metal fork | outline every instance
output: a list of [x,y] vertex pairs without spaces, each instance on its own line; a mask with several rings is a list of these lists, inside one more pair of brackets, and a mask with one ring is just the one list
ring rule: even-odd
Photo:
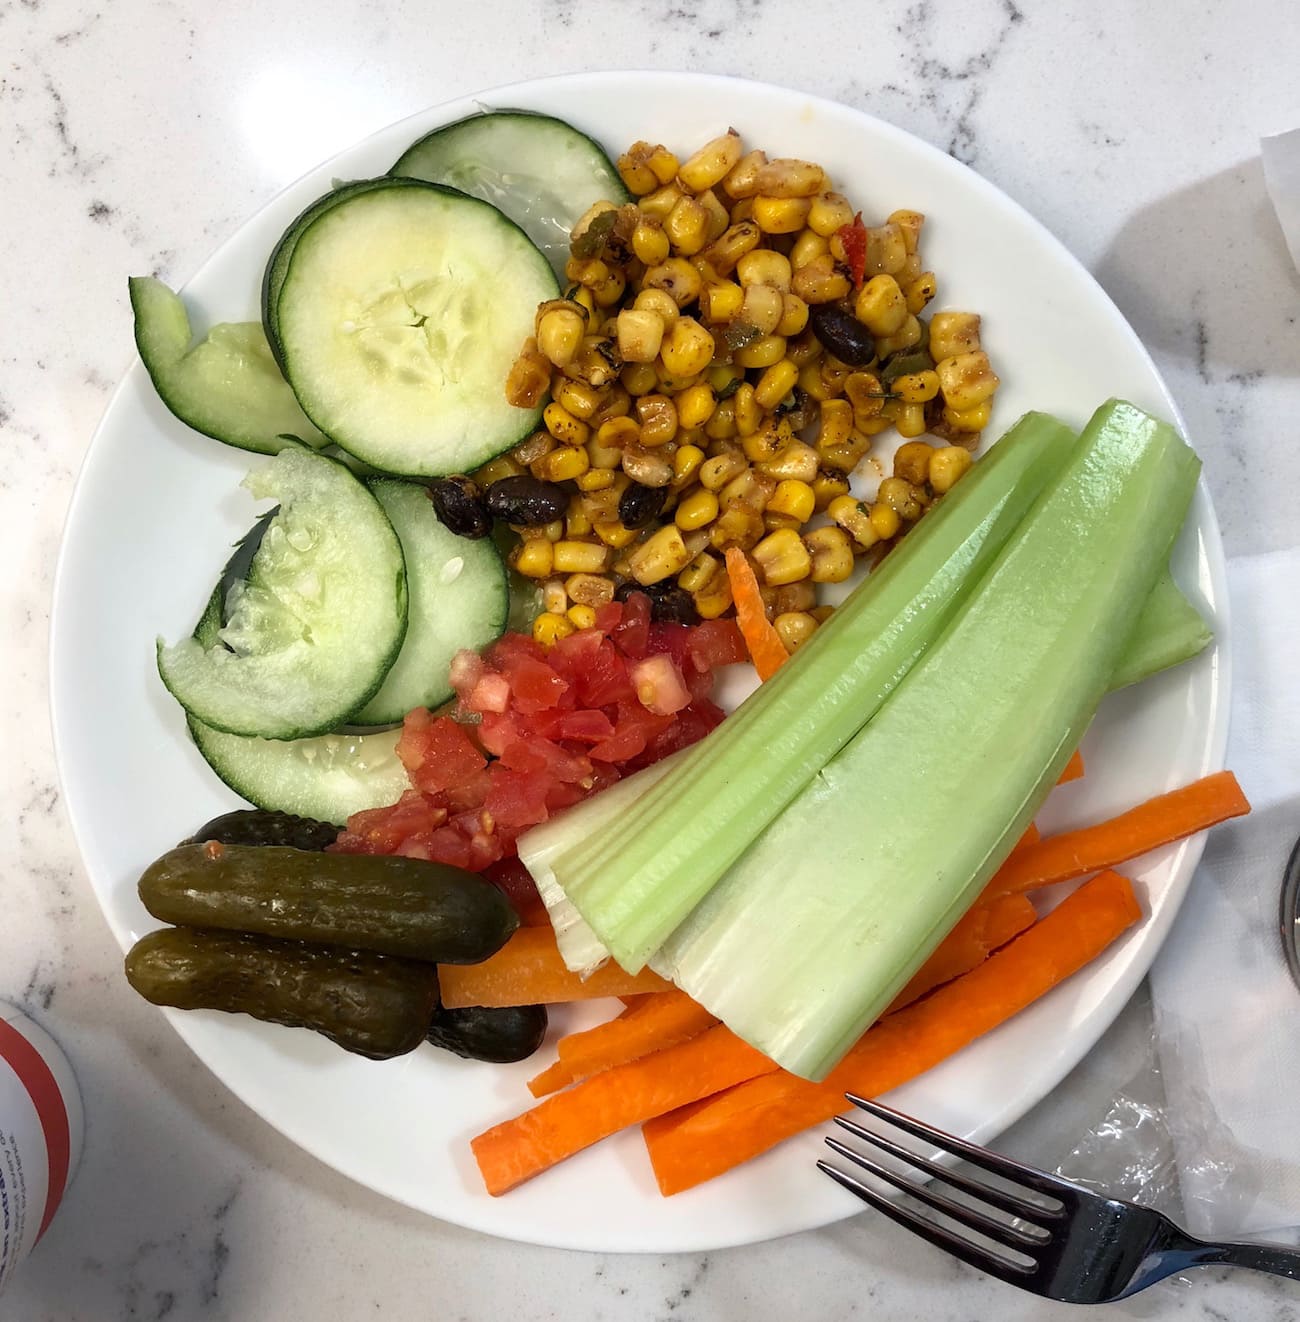
[[848,1100],[869,1115],[1010,1184],[1003,1188],[943,1167],[894,1140],[842,1116],[835,1120],[843,1129],[927,1176],[985,1204],[986,1211],[911,1180],[830,1136],[825,1141],[835,1152],[957,1226],[913,1209],[824,1160],[817,1163],[823,1172],[877,1210],[972,1266],[1019,1288],[1057,1301],[1098,1304],[1124,1298],[1168,1276],[1194,1266],[1230,1264],[1300,1280],[1300,1250],[1262,1243],[1209,1243],[1189,1235],[1158,1211],[1095,1193],[1072,1181],[1037,1170],[942,1132],[873,1101],[848,1093]]

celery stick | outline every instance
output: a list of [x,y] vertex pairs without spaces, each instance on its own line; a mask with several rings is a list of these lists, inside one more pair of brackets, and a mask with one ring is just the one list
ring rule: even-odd
[[1056,779],[1095,711],[1186,513],[1200,464],[1172,429],[1126,404],[1111,402],[1093,417],[1068,465],[1031,511],[974,594],[872,720],[765,832],[668,940],[660,959],[675,981],[734,1030],[792,1072],[821,1079],[894,996],[966,908],[1014,844]]
[[955,611],[1070,451],[1073,435],[1063,424],[1043,414],[1026,414],[952,492],[932,510],[801,650],[798,664],[784,667],[637,801],[614,833],[587,832],[551,864],[556,880],[622,966],[637,971],[739,855],[878,708]]
[[1131,685],[1200,653],[1212,639],[1212,632],[1199,613],[1186,598],[1166,570],[1149,595],[1130,640],[1111,680],[1111,691]]

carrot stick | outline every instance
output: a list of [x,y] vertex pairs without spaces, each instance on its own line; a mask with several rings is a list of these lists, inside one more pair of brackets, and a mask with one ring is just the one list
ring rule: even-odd
[[522,1115],[497,1125],[474,1138],[470,1143],[489,1194],[499,1195],[609,1135],[740,1083],[772,1062],[720,1024],[683,1043],[615,1067],[549,1097]]
[[1084,763],[1080,752],[1077,748],[1066,765],[1056,783],[1062,785],[1083,778],[1085,771]]
[[643,1124],[643,1132],[660,1190],[668,1195],[693,1187],[844,1111],[846,1090],[875,1097],[905,1083],[1007,1020],[1095,957],[1141,916],[1130,881],[1107,871],[1079,888],[1057,908],[978,967],[910,1007],[884,1019],[867,1032],[822,1083],[812,1083],[782,1071],[765,1075]]
[[587,1030],[566,1035],[557,1042],[558,1061],[529,1082],[528,1087],[535,1097],[540,1097],[605,1070],[688,1040],[716,1024],[717,1019],[685,993],[675,989],[642,997],[639,1003],[614,1019]]
[[1250,806],[1232,773],[1225,770],[1178,789],[1152,798],[1129,811],[1094,825],[1044,838],[1034,847],[1012,852],[984,892],[984,898],[1031,889],[1071,879],[1130,860],[1149,851],[1250,811]]
[[767,618],[756,576],[746,556],[738,547],[729,547],[725,553],[725,560],[739,627],[760,680],[765,680],[775,673],[789,658],[789,653],[775,628]]
[[469,965],[439,965],[440,995],[445,1008],[543,1004],[666,990],[672,985],[647,969],[633,976],[611,961],[585,979],[565,967],[551,927],[520,927],[499,951],[480,963]]
[[935,949],[887,1009],[886,1014],[893,1013],[916,1001],[937,987],[974,969],[994,950],[999,948],[1031,926],[1037,917],[1033,904],[1024,895],[1004,895],[986,904],[978,904],[965,914]]

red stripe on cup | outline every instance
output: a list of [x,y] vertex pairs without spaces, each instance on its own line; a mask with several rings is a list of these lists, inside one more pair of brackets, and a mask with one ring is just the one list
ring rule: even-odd
[[66,1187],[70,1158],[70,1130],[67,1111],[59,1085],[41,1055],[26,1037],[4,1020],[0,1020],[0,1058],[11,1067],[31,1098],[45,1137],[48,1162],[48,1181],[45,1207],[37,1238],[43,1236],[58,1206]]

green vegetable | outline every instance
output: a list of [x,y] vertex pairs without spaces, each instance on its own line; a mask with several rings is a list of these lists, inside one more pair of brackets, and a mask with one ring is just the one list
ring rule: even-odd
[[[583,823],[603,795],[568,811],[577,843],[552,861],[555,879],[622,966],[636,972],[740,854],[873,714],[951,617],[1071,449],[1072,433],[1062,423],[1037,413],[1023,418],[945,499],[935,507],[801,649],[798,664],[784,667],[631,807],[617,832],[585,832]],[[705,811],[694,787],[709,786]]]
[[291,847],[304,850],[321,851],[334,843],[338,836],[338,828],[332,824],[285,812],[256,809],[237,809],[212,819],[181,844],[202,844],[206,842],[216,842],[226,845],[270,845]]
[[502,892],[476,875],[442,864],[400,857],[308,852],[288,847],[196,844],[176,847],[150,865],[139,880],[140,899],[155,918],[178,925],[229,930],[446,963],[475,963],[494,953],[517,927],[518,919]]
[[469,1059],[505,1063],[522,1060],[533,1054],[543,1042],[548,1024],[548,1017],[545,1005],[526,1006],[437,1008],[426,1038],[433,1045]]
[[147,935],[134,945],[125,960],[125,972],[132,987],[153,1004],[182,1009],[208,1009],[247,1014],[259,1020],[316,1031],[352,1053],[383,1060],[410,1052],[424,1040],[437,1003],[437,969],[424,963],[377,954],[310,946],[235,933],[168,928]]
[[1019,838],[1075,748],[1106,689],[1142,608],[1165,564],[1194,489],[1200,462],[1169,427],[1128,404],[1111,402],[1094,415],[1065,469],[1036,504],[974,594],[878,713],[756,842],[666,942],[656,965],[736,1032],[796,1075],[821,1079],[896,994],[967,907]]
[[1213,634],[1199,613],[1178,588],[1167,570],[1160,577],[1144,605],[1137,624],[1111,680],[1111,691],[1128,686],[1199,654],[1212,640]]

